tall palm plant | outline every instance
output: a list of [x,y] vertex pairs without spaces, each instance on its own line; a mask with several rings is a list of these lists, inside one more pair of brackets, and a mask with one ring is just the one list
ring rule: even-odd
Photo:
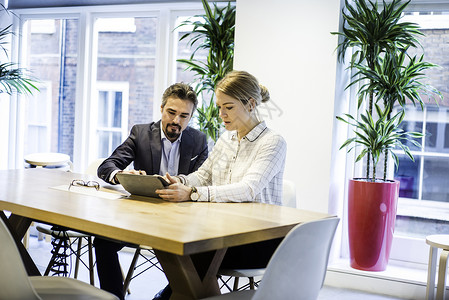
[[[437,95],[442,99],[442,94],[430,85],[423,82],[426,77],[424,71],[437,66],[434,64],[423,61],[423,55],[418,58],[417,56],[409,57],[405,51],[399,51],[393,52],[389,52],[375,62],[374,69],[371,69],[362,64],[358,64],[354,65],[357,70],[356,74],[357,78],[352,84],[359,82],[366,82],[360,86],[359,95],[374,94],[377,100],[382,100],[385,111],[384,113],[387,121],[389,120],[394,107],[398,103],[403,111],[408,99],[413,105],[419,104],[422,109],[424,105],[421,94],[431,97]],[[383,179],[386,181],[388,156],[393,148],[385,148],[384,170]],[[424,135],[414,132],[408,135],[414,138],[420,138]],[[408,150],[404,152],[414,161],[413,157]],[[413,142],[416,146],[421,147],[418,143],[413,140],[408,140]],[[397,159],[394,160],[396,166],[398,161],[396,156],[392,156]],[[399,126],[400,122],[396,124]]]
[[[356,64],[360,65],[364,65],[369,69],[374,70],[377,60],[385,53],[394,53],[399,50],[403,51],[411,47],[417,47],[419,44],[417,37],[422,35],[417,24],[406,22],[400,22],[401,16],[410,1],[403,2],[400,0],[394,0],[386,4],[384,0],[381,11],[377,2],[362,0],[355,0],[352,6],[348,0],[345,0],[345,7],[342,12],[344,22],[342,32],[335,32],[331,33],[341,36],[341,41],[337,46],[339,62],[343,62],[349,50],[353,50],[350,59],[349,69],[354,68]],[[368,96],[368,112],[373,115],[374,94],[371,90],[368,94],[358,93],[358,109],[366,98]],[[370,154],[368,154],[366,173],[366,178],[369,178],[370,162]],[[356,74],[352,77],[356,79]]]
[[[15,92],[20,93],[28,94],[32,94],[33,90],[39,90],[34,84],[34,80],[25,75],[25,70],[22,68],[18,68],[16,64],[9,62],[0,62],[0,93],[4,93],[11,94]],[[11,25],[10,25],[0,30],[0,48],[5,54],[7,57],[7,51],[6,46],[8,42],[6,40],[8,36],[12,34],[11,30]],[[0,3],[2,10],[6,11],[6,8]]]
[[[225,7],[220,7],[215,4],[212,9],[206,0],[201,0],[205,11],[205,15],[197,15],[193,17],[201,19],[196,21],[189,19],[182,23],[178,28],[184,26],[193,26],[193,30],[183,35],[179,41],[189,37],[188,45],[196,47],[191,55],[190,59],[178,59],[177,61],[186,64],[186,69],[195,72],[195,78],[197,85],[196,91],[206,96],[210,96],[210,101],[203,104],[198,110],[198,122],[201,130],[207,134],[212,140],[216,141],[218,137],[221,124],[218,109],[213,100],[214,90],[216,85],[227,73],[233,69],[234,47],[235,17],[235,7],[229,3]],[[208,54],[206,62],[200,61],[194,57],[199,49],[204,49],[208,50]]]

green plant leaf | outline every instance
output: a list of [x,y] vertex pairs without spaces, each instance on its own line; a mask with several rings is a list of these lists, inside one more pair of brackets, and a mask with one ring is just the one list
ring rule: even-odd
[[[200,94],[213,95],[216,85],[227,73],[233,69],[234,47],[235,17],[235,6],[229,2],[226,6],[220,7],[215,3],[212,8],[206,0],[202,0],[205,15],[196,15],[195,18],[200,18],[200,20],[193,21],[189,19],[181,23],[177,28],[185,26],[193,26],[193,30],[181,36],[180,40],[189,38],[188,45],[194,48],[190,60],[184,59],[176,60],[186,65],[186,69],[195,73],[195,81],[192,83],[196,86],[195,90]],[[209,137],[216,142],[221,128],[221,121],[218,108],[211,97],[208,102],[203,99],[203,105],[197,109],[198,113],[198,124],[201,130]],[[195,59],[197,52],[202,49],[208,50],[208,55],[205,62]]]

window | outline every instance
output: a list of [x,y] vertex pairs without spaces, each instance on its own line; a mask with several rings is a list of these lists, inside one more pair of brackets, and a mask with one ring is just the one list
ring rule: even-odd
[[446,175],[449,174],[449,109],[443,102],[440,106],[432,105],[426,105],[423,111],[414,107],[408,108],[406,118],[402,125],[403,128],[410,131],[425,132],[426,134],[424,139],[419,141],[423,146],[422,150],[411,143],[407,143],[414,154],[415,162],[413,162],[403,154],[398,154],[400,158],[399,168],[395,171],[395,178],[401,181],[400,197],[406,198],[417,201],[428,201],[447,202],[449,205],[449,187],[445,183],[447,180]]
[[118,145],[120,145],[127,136],[128,132],[128,110],[129,84],[126,82],[97,82],[98,98],[98,104],[96,108],[97,114],[96,140],[98,141],[97,146],[96,156],[101,158],[108,157]]
[[[12,119],[17,121],[15,148],[11,147],[16,155],[10,157],[12,167],[23,167],[23,155],[33,152],[50,151],[68,154],[72,159],[75,171],[82,171],[94,159],[107,156],[125,139],[134,124],[150,122],[159,118],[162,92],[175,81],[190,82],[192,77],[180,66],[172,68],[176,64],[179,35],[174,30],[178,18],[202,13],[201,3],[190,4],[149,4],[23,9],[13,11],[19,18],[13,18],[19,33],[15,35],[19,64],[32,71],[32,75],[39,80],[41,90],[29,100],[24,99]],[[182,50],[184,57],[190,55],[189,50]]]
[[[426,104],[423,110],[408,104],[406,118],[402,125],[408,130],[425,133],[425,137],[419,141],[423,145],[422,150],[410,143],[408,144],[415,158],[415,162],[410,161],[403,153],[399,155],[399,167],[395,172],[395,178],[401,181],[400,198],[398,206],[398,216],[397,235],[421,237],[434,233],[441,233],[442,224],[449,225],[449,218],[442,211],[449,210],[449,187],[447,183],[447,174],[449,174],[449,89],[447,85],[447,78],[449,74],[448,60],[449,54],[449,48],[440,46],[449,42],[449,12],[411,12],[403,18],[419,24],[425,36],[419,39],[425,52],[425,60],[437,64],[439,68],[433,68],[426,73],[429,79],[428,83],[437,88],[445,98],[436,105],[435,100],[422,96]],[[417,55],[422,54],[422,49],[417,49]]]
[[[199,40],[195,42],[192,48],[188,45],[191,37],[188,37],[177,43],[176,59],[190,59],[192,52],[202,41],[203,40]],[[195,21],[200,20],[191,16],[178,16],[175,25],[176,31],[174,32],[175,38],[178,42],[183,35],[187,33],[193,29],[188,26],[183,26],[179,28],[177,27],[183,22],[187,20]],[[177,70],[177,81],[189,82],[193,82],[195,78],[195,72],[189,71],[185,71],[186,65],[180,62],[176,62]],[[201,61],[206,62],[208,54],[208,51],[204,49],[199,49],[195,54],[195,59]]]

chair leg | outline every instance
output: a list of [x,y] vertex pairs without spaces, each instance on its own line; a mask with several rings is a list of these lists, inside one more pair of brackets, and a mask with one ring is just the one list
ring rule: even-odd
[[254,278],[255,277],[249,277],[248,280],[249,278],[250,289],[253,290],[255,289]]
[[124,291],[125,295],[127,290],[129,294],[129,285],[133,275],[137,261],[140,255],[141,249],[139,248],[137,248],[133,257],[132,261],[128,270],[127,275],[124,281]]
[[[90,284],[93,286],[95,286],[94,279],[94,268],[93,253],[93,249],[92,236],[88,236],[87,238],[88,246],[89,264],[89,270]],[[81,241],[81,238],[80,239]]]
[[434,300],[435,290],[435,281],[436,271],[437,259],[438,249],[430,245],[429,256],[428,270],[427,281],[426,296],[426,300]]
[[440,262],[439,266],[438,277],[437,292],[436,299],[441,300],[445,300],[446,278],[447,262],[449,254],[448,250],[443,249],[440,256]]
[[233,290],[236,291],[238,290],[239,277],[234,277],[234,285]]
[[78,240],[76,254],[75,267],[74,278],[77,279],[79,270],[79,266],[81,254],[82,242],[82,238],[77,238]]

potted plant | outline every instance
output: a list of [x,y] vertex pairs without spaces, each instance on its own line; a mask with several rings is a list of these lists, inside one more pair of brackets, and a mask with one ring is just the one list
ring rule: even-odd
[[[18,93],[32,94],[33,90],[38,90],[38,88],[33,84],[34,80],[33,80],[25,74],[25,70],[21,68],[18,68],[16,64],[9,62],[0,62],[0,93],[4,93],[11,94],[15,92]],[[7,46],[6,38],[12,33],[10,30],[12,25],[10,25],[0,30],[0,49],[4,52],[7,58],[7,53],[6,44]],[[0,14],[2,11],[7,12],[7,9],[0,3]]]
[[[350,60],[349,69],[354,72],[348,87],[357,87],[358,107],[366,106],[366,111],[357,118],[349,114],[337,118],[356,128],[355,136],[348,139],[340,148],[344,148],[352,144],[348,152],[361,145],[362,149],[355,162],[361,161],[366,157],[366,177],[350,179],[348,189],[348,229],[351,266],[358,269],[373,271],[384,271],[388,263],[393,236],[400,182],[387,179],[388,162],[391,157],[397,167],[398,157],[393,150],[400,148],[413,160],[413,156],[404,141],[419,145],[418,138],[422,138],[423,134],[415,132],[406,132],[400,127],[405,115],[404,105],[408,103],[424,105],[420,94],[441,94],[430,86],[422,82],[424,71],[436,65],[422,61],[423,57],[418,58],[409,54],[409,49],[418,46],[419,27],[415,23],[400,22],[401,15],[410,1],[393,0],[390,4],[384,1],[381,10],[376,2],[356,0],[353,7],[346,1],[343,11],[344,27],[342,32],[333,33],[341,36],[342,40],[337,47],[339,59],[343,60],[348,49],[355,50]],[[376,178],[376,166],[383,157],[384,163],[383,178]],[[398,112],[394,114],[395,105]]]
[[[218,109],[213,99],[215,86],[227,73],[233,69],[234,47],[235,17],[235,7],[229,2],[225,7],[219,7],[215,3],[213,11],[206,0],[201,0],[205,11],[205,15],[196,15],[195,18],[200,18],[200,20],[194,21],[190,19],[183,22],[178,28],[185,26],[193,26],[193,30],[183,35],[180,40],[190,37],[188,44],[192,47],[196,47],[191,55],[190,59],[178,59],[177,61],[186,64],[186,69],[195,72],[196,91],[203,96],[203,105],[197,109],[198,113],[198,122],[201,131],[205,132],[207,136],[215,142],[218,139],[221,126],[221,122]],[[195,59],[195,55],[199,49],[204,49],[208,50],[208,56],[206,62]],[[209,101],[204,101],[209,97]]]

